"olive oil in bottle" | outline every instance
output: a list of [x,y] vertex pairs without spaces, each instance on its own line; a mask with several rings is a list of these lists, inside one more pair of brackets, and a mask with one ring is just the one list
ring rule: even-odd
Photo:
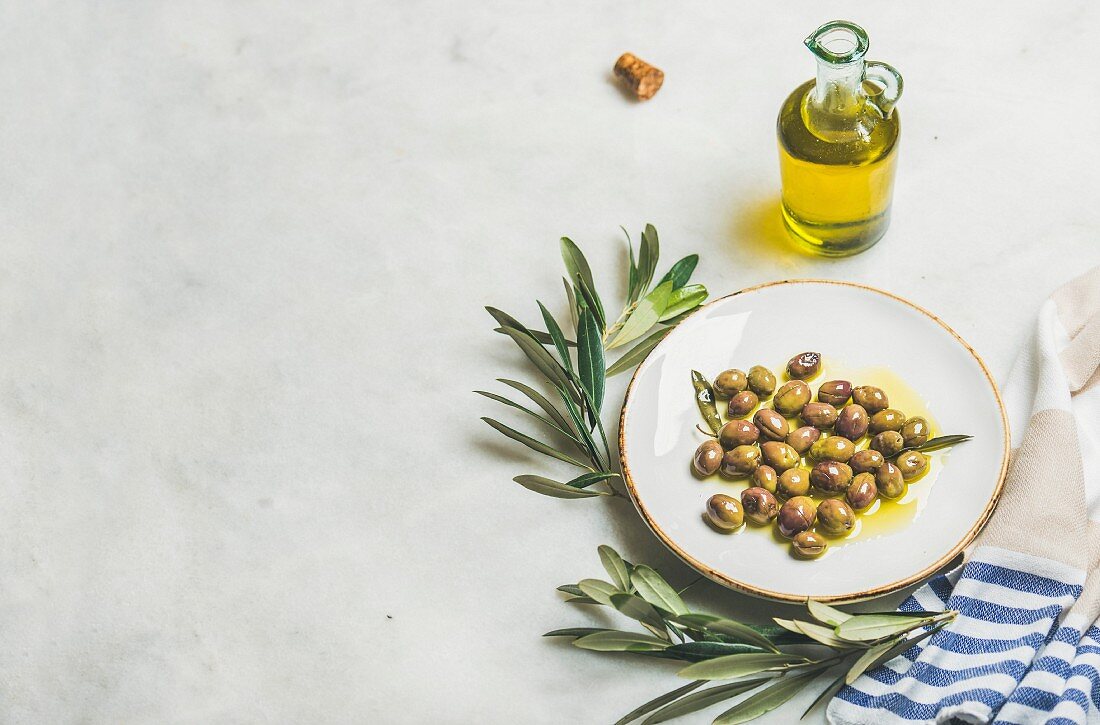
[[833,21],[822,26],[804,41],[817,58],[817,77],[797,87],[780,109],[777,128],[782,186],[782,214],[786,228],[794,240],[808,250],[827,256],[847,256],[867,249],[881,238],[889,225],[900,125],[894,107],[902,91],[902,77],[888,64],[863,59],[868,47],[868,37],[861,27],[845,21]]

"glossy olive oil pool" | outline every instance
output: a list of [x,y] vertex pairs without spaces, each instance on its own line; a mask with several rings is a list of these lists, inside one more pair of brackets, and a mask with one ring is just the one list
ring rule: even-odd
[[[905,493],[895,501],[880,497],[866,510],[857,514],[855,527],[848,534],[840,537],[832,537],[816,526],[812,529],[826,538],[830,545],[823,558],[851,542],[867,540],[904,529],[921,513],[943,466],[949,450],[928,453],[929,465],[924,473],[908,482]],[[840,379],[852,381],[853,385],[873,385],[887,392],[891,407],[903,411],[908,417],[921,416],[928,420],[931,438],[942,433],[940,427],[931,414],[923,397],[890,369],[882,367],[850,368],[826,359],[819,374],[807,382],[815,392],[821,382]],[[772,527],[774,541],[786,548],[790,548],[790,540],[782,537],[776,527]],[[866,436],[855,444],[858,451],[868,448],[870,437]],[[796,418],[789,418],[792,430],[803,424]],[[816,501],[823,500],[819,493],[811,491],[811,496]],[[772,368],[784,369],[785,362]],[[780,381],[780,385],[788,379],[785,374]]]

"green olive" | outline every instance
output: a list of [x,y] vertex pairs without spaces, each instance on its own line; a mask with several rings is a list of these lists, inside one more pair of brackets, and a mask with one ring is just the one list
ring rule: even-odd
[[809,451],[811,447],[821,436],[821,431],[813,426],[803,426],[789,433],[784,441],[801,455]]
[[853,479],[853,471],[847,464],[834,461],[822,461],[814,466],[810,473],[810,481],[814,488],[825,496],[836,496],[845,492]]
[[820,353],[814,352],[804,352],[792,358],[787,365],[787,371],[789,376],[793,379],[806,379],[811,378],[819,372],[821,363],[821,357]]
[[750,475],[760,463],[761,453],[757,447],[749,445],[740,445],[726,452],[723,457],[720,469],[721,473],[730,477],[741,477]]
[[832,427],[837,420],[838,416],[837,409],[832,405],[828,403],[816,402],[812,402],[805,405],[802,409],[800,416],[805,423],[821,429]]
[[744,522],[744,513],[742,505],[738,499],[722,494],[715,494],[708,499],[705,510],[705,517],[709,524],[720,532],[729,533],[734,531],[742,526]]
[[903,477],[907,481],[920,475],[927,469],[929,461],[928,457],[924,454],[918,451],[910,451],[899,455],[896,461],[896,466],[900,471]]
[[771,396],[775,389],[776,385],[776,377],[765,367],[757,365],[750,368],[748,375],[748,387],[758,396],[760,400],[764,400]]
[[866,434],[870,420],[867,412],[862,406],[856,403],[852,403],[842,408],[834,425],[834,433],[856,442]]
[[926,443],[929,438],[930,432],[930,427],[926,419],[920,416],[916,416],[906,420],[900,431],[906,447],[913,446],[918,446]]
[[869,432],[873,435],[886,431],[900,431],[904,425],[906,419],[905,414],[898,410],[894,409],[886,409],[876,413],[871,416],[869,427]]
[[759,429],[750,421],[738,419],[729,421],[719,430],[718,439],[724,449],[731,449],[741,445],[751,445],[759,439]]
[[741,494],[741,502],[745,517],[749,522],[759,525],[764,525],[776,518],[779,510],[779,505],[774,495],[765,489],[757,487],[751,487],[744,490]]
[[851,396],[852,390],[852,385],[849,381],[843,380],[833,380],[821,384],[818,391],[818,400],[824,403],[828,403],[834,406],[842,406],[848,401]]
[[810,559],[819,557],[824,554],[828,547],[827,541],[820,535],[812,531],[803,531],[795,536],[792,541],[792,549],[799,558]]
[[856,475],[845,493],[845,498],[851,507],[857,511],[863,511],[871,505],[877,497],[878,493],[874,474],[868,472]]
[[789,433],[789,423],[782,415],[773,410],[767,408],[758,410],[753,419],[755,424],[759,430],[761,439],[770,440],[783,441]]
[[756,408],[759,402],[756,394],[747,390],[736,394],[729,399],[728,408],[728,418],[734,418],[746,415]]
[[779,475],[775,469],[767,465],[759,465],[753,472],[751,477],[753,482],[753,485],[767,490],[776,494]]
[[811,393],[807,384],[800,380],[791,380],[782,386],[775,394],[773,401],[773,406],[775,410],[785,416],[794,416],[810,401]]
[[729,398],[745,390],[747,386],[747,379],[746,375],[743,371],[736,369],[729,369],[719,374],[715,379],[713,383],[713,389],[718,396],[724,398]]
[[851,507],[843,499],[831,498],[821,502],[817,509],[817,526],[825,533],[832,536],[840,536],[849,533],[855,527],[856,516]]
[[702,476],[708,476],[715,473],[722,464],[723,456],[723,450],[721,445],[713,439],[709,439],[700,444],[693,457],[693,466],[696,472]]
[[808,470],[797,468],[792,468],[782,473],[779,477],[775,493],[781,498],[788,499],[798,496],[804,496],[809,494],[810,490],[810,479]]
[[811,528],[816,520],[816,504],[809,496],[796,496],[785,502],[779,510],[777,521],[780,533],[787,538],[791,538],[798,534]]
[[875,475],[875,481],[879,494],[885,498],[894,499],[901,497],[904,494],[906,487],[905,481],[899,468],[890,461],[886,461],[878,470]]
[[769,441],[761,444],[762,461],[781,473],[798,465],[800,461],[800,456],[792,447],[783,442]]
[[809,456],[816,461],[834,461],[846,463],[855,453],[856,449],[854,443],[848,439],[841,436],[833,436],[820,438],[810,447]]
[[904,447],[904,441],[903,437],[899,432],[893,431],[885,431],[874,436],[869,444],[871,449],[879,451],[887,458],[894,456]]
[[859,450],[849,459],[848,463],[856,473],[863,473],[872,472],[876,470],[884,463],[885,459],[881,452],[871,449]]
[[879,388],[872,386],[858,386],[852,390],[852,398],[854,402],[860,405],[871,415],[876,413],[889,407],[889,401],[886,393]]

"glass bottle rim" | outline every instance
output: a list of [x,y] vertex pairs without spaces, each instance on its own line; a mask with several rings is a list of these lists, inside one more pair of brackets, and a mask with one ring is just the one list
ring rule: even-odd
[[833,20],[822,25],[803,41],[813,54],[823,61],[831,64],[842,65],[856,62],[864,57],[869,47],[869,42],[867,34],[862,27],[849,21]]

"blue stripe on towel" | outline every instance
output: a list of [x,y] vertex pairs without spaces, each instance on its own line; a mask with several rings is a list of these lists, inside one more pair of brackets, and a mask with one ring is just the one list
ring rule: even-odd
[[917,661],[903,674],[887,668],[878,668],[868,673],[869,677],[881,683],[892,686],[904,679],[910,678],[931,687],[948,687],[961,681],[976,677],[1000,674],[1006,674],[1017,680],[1023,677],[1028,668],[1026,663],[1013,659],[1005,659],[1000,661],[984,663],[958,670],[942,668],[924,661]]
[[869,709],[885,709],[903,718],[913,720],[933,720],[942,708],[969,702],[980,702],[995,710],[1003,700],[1003,694],[988,688],[978,688],[949,695],[934,703],[922,703],[913,701],[899,693],[894,692],[881,696],[870,696],[852,687],[845,687],[836,696],[854,705]]
[[984,582],[1002,587],[1044,596],[1053,599],[1069,598],[1076,599],[1080,594],[1082,586],[1078,584],[1069,584],[1053,579],[980,561],[972,561],[966,564],[961,578]]

